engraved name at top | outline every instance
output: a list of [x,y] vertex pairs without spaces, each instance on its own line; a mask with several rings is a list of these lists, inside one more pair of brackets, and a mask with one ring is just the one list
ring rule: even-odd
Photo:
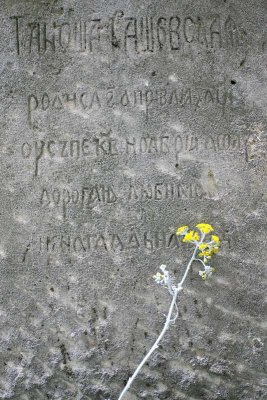
[[37,54],[54,53],[72,51],[95,53],[118,51],[137,54],[158,52],[162,50],[173,51],[185,50],[189,44],[206,49],[219,48],[236,48],[245,45],[246,33],[240,25],[232,16],[223,17],[219,15],[201,16],[183,16],[179,15],[165,16],[153,16],[147,15],[139,17],[130,16],[121,11],[110,17],[90,17],[79,18],[72,15],[57,19],[42,20],[39,18],[31,21],[28,16],[16,15],[10,17],[13,22],[13,41],[15,49],[18,55],[27,54]]

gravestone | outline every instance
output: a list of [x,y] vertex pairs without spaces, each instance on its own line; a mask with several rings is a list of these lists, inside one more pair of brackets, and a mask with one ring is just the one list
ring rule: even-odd
[[185,223],[193,227],[200,222],[211,223],[222,240],[221,252],[215,257],[216,273],[204,283],[198,275],[198,265],[193,265],[178,303],[180,312],[176,323],[168,331],[160,347],[143,369],[125,399],[252,400],[266,398],[266,370],[264,366],[264,336],[266,329],[264,262],[266,258],[266,46],[266,1],[230,0],[185,1],[133,0],[100,1],[70,0],[1,0],[1,31],[1,134],[0,287],[0,398],[18,400],[68,399],[116,400],[126,382],[161,330],[170,302],[169,294],[155,283],[152,278],[161,264],[166,264],[177,280],[183,275],[192,248],[178,244],[175,229]]

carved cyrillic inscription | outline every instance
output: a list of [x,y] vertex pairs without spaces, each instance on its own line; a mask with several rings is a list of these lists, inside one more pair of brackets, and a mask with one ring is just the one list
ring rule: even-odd
[[74,110],[87,114],[94,113],[101,110],[118,109],[122,110],[131,109],[143,110],[147,112],[154,109],[167,109],[176,112],[188,108],[194,112],[200,108],[213,107],[218,107],[222,109],[233,105],[233,98],[232,89],[221,84],[218,84],[212,87],[189,86],[179,87],[168,85],[161,87],[157,87],[134,89],[124,89],[112,86],[105,89],[97,89],[93,90],[89,89],[83,91],[71,93],[64,92],[58,93],[41,93],[29,94],[27,98],[28,122],[31,127],[38,122],[38,118],[45,117],[49,114],[59,115],[63,112],[67,112],[71,113]]
[[183,182],[175,182],[167,183],[163,181],[155,183],[141,183],[137,184],[137,183],[131,180],[128,192],[128,200],[133,202],[140,201],[146,201],[150,200],[159,201],[170,201],[182,199],[200,198],[204,196],[204,191],[200,183],[192,182],[193,183]]
[[31,142],[26,142],[22,143],[21,148],[21,154],[24,159],[31,159],[31,158],[40,160],[43,157],[47,157],[53,159],[68,158],[72,158],[77,159],[86,157],[92,154],[89,149],[90,141],[87,137],[82,139],[60,140],[43,140]]
[[223,47],[234,48],[242,46],[246,40],[246,34],[238,22],[231,16],[223,17],[218,14],[207,16],[183,15],[179,14],[168,16],[157,16],[153,15],[134,16],[118,10],[113,16],[107,17],[98,16],[78,17],[73,13],[64,16],[64,19],[56,19],[48,21],[41,18],[34,20],[25,15],[12,15],[14,38],[14,43],[18,56],[26,53],[39,55],[47,53],[55,53],[71,51],[75,51],[99,54],[105,52],[122,52],[129,53],[133,52],[138,54],[159,52],[163,50],[174,52],[184,51],[187,46],[195,46],[206,50]]
[[174,181],[166,183],[163,180],[152,183],[138,182],[131,179],[123,182],[115,187],[111,184],[107,185],[101,183],[91,184],[80,187],[66,187],[62,188],[56,187],[43,187],[40,191],[39,197],[41,206],[45,209],[49,210],[54,209],[62,209],[65,213],[68,208],[74,208],[82,210],[87,210],[99,205],[112,205],[119,202],[121,205],[139,202],[156,201],[161,201],[168,202],[186,199],[203,198],[205,193],[201,185],[198,181],[186,182],[188,181]]
[[45,207],[53,207],[60,206],[64,207],[69,206],[78,206],[82,208],[88,208],[92,205],[99,204],[109,204],[117,202],[117,196],[114,189],[112,185],[95,184],[77,189],[72,189],[66,188],[62,189],[56,188],[43,188],[41,191],[40,200],[40,204]]
[[54,163],[61,163],[63,159],[75,161],[87,159],[92,163],[96,162],[104,158],[109,158],[113,159],[122,157],[126,160],[141,156],[164,157],[172,155],[174,159],[183,154],[190,153],[206,152],[214,154],[218,152],[239,152],[245,155],[250,134],[241,135],[226,133],[215,135],[200,136],[189,134],[179,134],[139,136],[129,135],[118,137],[114,135],[110,131],[104,135],[91,133],[87,136],[79,139],[73,138],[69,139],[24,141],[18,148],[19,154],[24,160],[32,164],[35,176],[39,174],[39,167],[41,163],[50,159]]
[[41,236],[35,238],[35,250],[40,253],[57,254],[59,253],[66,254],[102,252],[128,252],[136,250],[145,250],[154,251],[159,249],[176,247],[177,243],[176,235],[165,231],[147,232],[142,232],[134,230],[130,230],[124,233],[118,232],[114,232],[82,233],[61,235],[59,234],[53,234]]

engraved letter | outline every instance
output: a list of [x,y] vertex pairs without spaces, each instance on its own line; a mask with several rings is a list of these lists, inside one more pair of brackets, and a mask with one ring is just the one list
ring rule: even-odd
[[28,121],[30,126],[32,126],[32,112],[36,110],[38,107],[38,100],[36,96],[32,94],[28,96]]
[[[125,30],[125,34],[124,43],[125,51],[127,51],[127,39],[132,38],[134,39],[135,49],[136,52],[137,50],[137,23],[136,18],[127,18],[128,22],[129,21],[127,25]],[[128,32],[129,28],[130,29],[133,28],[131,33]]]
[[[101,19],[92,19],[91,21],[93,24],[90,30],[89,42],[89,46],[91,53],[93,50],[93,48],[92,41],[95,40],[99,43],[100,43],[100,25]],[[93,34],[94,31],[96,31],[96,35]]]
[[158,19],[157,24],[157,38],[159,46],[159,49],[162,50],[166,42],[166,19],[162,17]]
[[40,201],[42,205],[44,205],[48,206],[50,204],[50,200],[49,195],[46,189],[43,189],[42,192]]
[[19,32],[20,34],[19,29],[19,18],[23,18],[23,16],[13,16],[9,18],[14,19],[15,19],[16,27],[16,43],[17,53],[19,56],[20,52],[20,37]]
[[26,142],[22,144],[22,146],[21,150],[23,158],[29,158],[31,154],[32,149],[31,145]]
[[47,36],[47,25],[45,22],[43,25],[43,37],[44,51],[46,52],[48,43],[50,45],[53,52],[55,52],[55,35],[53,32],[51,39],[48,39]]
[[[179,43],[180,39],[179,31],[180,23],[180,18],[176,16],[175,17],[171,17],[169,22],[170,40],[170,44],[171,50],[178,50],[180,47]],[[174,24],[173,22],[174,20]]]
[[186,42],[190,43],[194,40],[195,32],[195,27],[193,19],[190,17],[186,17],[184,23],[184,35]]
[[[58,26],[59,30],[59,44],[63,50],[64,52],[69,47],[71,36],[71,32],[69,24],[65,22]],[[64,27],[67,27],[66,32],[66,38],[64,41],[63,38],[62,39],[64,32]]]
[[52,159],[55,155],[55,151],[54,153],[51,149],[52,144],[53,146],[55,145],[55,141],[51,140],[52,141],[48,141],[47,148],[48,152]]
[[90,154],[89,151],[89,143],[88,145],[89,139],[85,138],[84,140],[83,138],[82,145],[82,152],[83,156],[88,156]]
[[213,49],[214,45],[214,40],[217,35],[218,40],[218,44],[220,48],[221,46],[221,32],[220,17],[216,15],[212,23],[211,22],[210,31],[211,46]]
[[34,39],[35,40],[37,44],[38,53],[40,53],[40,49],[41,45],[40,40],[40,24],[38,23],[30,23],[29,26],[31,30],[30,35],[29,53],[33,52],[32,51],[32,47]]

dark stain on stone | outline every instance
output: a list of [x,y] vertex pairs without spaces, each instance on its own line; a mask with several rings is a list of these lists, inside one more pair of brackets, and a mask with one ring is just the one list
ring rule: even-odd
[[92,330],[92,332],[95,337],[97,336],[95,327],[93,325]]
[[68,363],[66,362],[71,360],[68,352],[67,351],[67,350],[64,344],[62,343],[60,346],[61,353],[63,358],[63,364],[67,365],[66,364]]
[[106,319],[107,319],[107,307],[104,307],[103,312],[103,318]]
[[72,370],[69,366],[65,366],[64,369],[64,371],[68,377],[74,377],[74,374]]
[[26,248],[23,254],[22,262],[25,262],[27,254],[30,249],[31,245],[31,243],[29,243]]

